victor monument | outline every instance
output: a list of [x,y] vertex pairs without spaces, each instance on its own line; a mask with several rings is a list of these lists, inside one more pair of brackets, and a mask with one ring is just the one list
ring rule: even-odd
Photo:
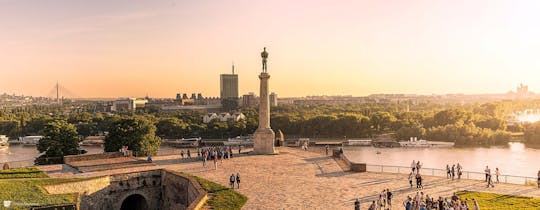
[[254,134],[254,148],[253,152],[256,154],[275,154],[276,152],[274,147],[275,135],[273,131],[270,126],[270,117],[269,94],[269,85],[268,83],[270,76],[267,71],[267,63],[268,53],[265,47],[262,53],[261,51],[262,63],[262,71],[259,76],[260,82],[260,90],[259,113],[259,125],[257,129]]

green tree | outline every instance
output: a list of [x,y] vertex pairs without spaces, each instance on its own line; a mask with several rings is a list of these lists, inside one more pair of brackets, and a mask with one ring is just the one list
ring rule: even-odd
[[73,125],[69,123],[64,120],[55,120],[48,123],[43,130],[44,138],[40,140],[37,146],[38,151],[41,153],[46,152],[43,156],[38,157],[35,162],[41,163],[40,158],[48,158],[53,157],[60,158],[67,155],[75,155],[80,153],[79,146],[79,139],[78,134],[76,129]]
[[105,151],[108,152],[118,151],[123,146],[128,146],[128,149],[134,151],[136,155],[154,155],[157,153],[161,140],[160,138],[155,135],[156,129],[155,125],[147,119],[140,117],[128,117],[113,121],[105,140]]

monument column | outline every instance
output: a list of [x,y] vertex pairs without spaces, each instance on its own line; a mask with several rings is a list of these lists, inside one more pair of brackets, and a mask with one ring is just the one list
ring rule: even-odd
[[270,76],[267,72],[266,67],[266,59],[268,54],[265,49],[261,54],[263,61],[263,72],[259,75],[260,83],[260,88],[259,111],[259,124],[257,129],[254,134],[254,148],[253,152],[256,154],[275,154],[276,152],[274,147],[275,135],[273,131],[270,126],[270,115],[269,92],[269,86],[268,84]]

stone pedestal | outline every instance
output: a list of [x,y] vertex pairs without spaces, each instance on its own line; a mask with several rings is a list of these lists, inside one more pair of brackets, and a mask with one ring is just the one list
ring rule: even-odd
[[275,138],[275,134],[270,127],[270,115],[269,92],[268,81],[270,77],[269,73],[264,72],[259,75],[260,81],[260,90],[259,113],[259,125],[257,129],[254,134],[254,148],[253,153],[258,154],[276,154],[274,144]]

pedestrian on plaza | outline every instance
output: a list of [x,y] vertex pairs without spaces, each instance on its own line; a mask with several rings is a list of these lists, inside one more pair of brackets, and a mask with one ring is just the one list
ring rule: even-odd
[[239,173],[237,173],[236,178],[237,186],[239,190],[240,187],[240,177]]
[[206,167],[207,155],[207,153],[205,153],[202,160],[203,164],[203,167]]
[[408,175],[408,179],[410,186],[411,189],[413,186],[413,172],[410,172],[409,177]]
[[327,157],[329,153],[329,145],[326,145],[325,148],[325,153]]
[[537,174],[538,178],[537,180],[538,186],[539,189],[540,187],[540,169]]
[[414,174],[416,167],[416,163],[414,159],[411,164],[411,169]]
[[405,208],[405,210],[412,210],[412,198],[409,196],[407,196],[407,198],[404,202],[403,204]]
[[473,210],[480,210],[479,206],[476,200],[475,199],[475,198],[472,199],[473,203]]
[[230,185],[231,189],[234,189],[235,177],[235,175],[233,174],[231,174],[230,179]]
[[455,166],[454,164],[451,168],[451,174],[452,180],[454,180],[455,174]]
[[462,173],[462,167],[458,162],[457,167],[458,180],[459,178],[460,180]]
[[487,188],[489,188],[491,185],[492,189],[494,187],[492,179],[492,175],[490,174],[488,174]]
[[184,159],[184,151],[182,149],[180,155],[181,153],[181,159]]
[[449,166],[447,163],[446,170],[447,174],[447,178],[451,178],[451,171]]
[[421,165],[420,161],[417,161],[416,168],[417,173],[419,173],[420,169],[422,165]]
[[376,200],[372,201],[372,203],[368,209],[369,210],[376,210],[376,205],[375,201]]
[[238,149],[238,154],[241,154],[241,146],[239,144]]
[[358,198],[357,198],[354,203],[355,209],[356,210],[360,210],[360,202]]
[[214,170],[217,170],[217,165],[218,159],[217,155],[214,155],[214,160],[213,158],[214,162]]
[[488,177],[490,174],[490,170],[488,166],[487,165],[484,171],[485,171],[485,181],[488,182]]
[[191,153],[189,149],[187,151],[187,155],[188,159],[191,159]]
[[387,196],[386,194],[387,200],[388,208],[391,208],[392,204],[391,202],[393,195],[389,189],[386,190]]
[[495,173],[496,177],[496,182],[499,183],[499,180],[500,172],[497,166],[496,169]]

